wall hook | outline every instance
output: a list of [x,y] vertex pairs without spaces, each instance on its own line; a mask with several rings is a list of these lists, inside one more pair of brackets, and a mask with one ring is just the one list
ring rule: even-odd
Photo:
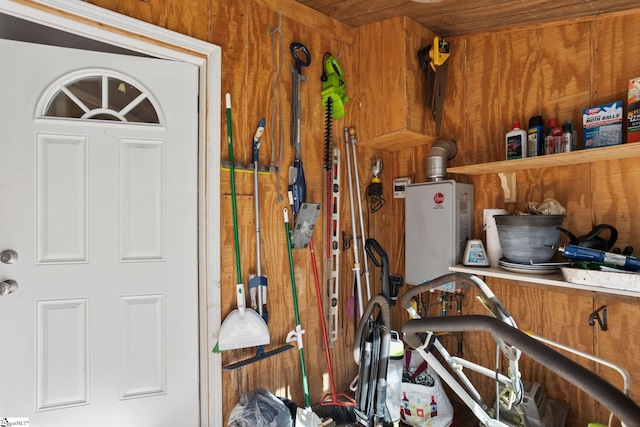
[[275,32],[280,31],[281,33],[282,21],[282,10],[280,9],[278,9],[278,22],[277,26],[272,28],[271,26],[268,27],[269,35],[273,35]]
[[[603,305],[589,315],[589,325],[594,326],[596,321],[597,321],[602,331],[607,331],[607,306]],[[602,317],[600,316],[599,312],[602,312]]]

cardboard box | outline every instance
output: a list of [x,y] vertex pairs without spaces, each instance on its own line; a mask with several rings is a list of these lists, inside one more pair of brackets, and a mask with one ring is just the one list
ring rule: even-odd
[[622,129],[623,119],[623,114],[622,101],[617,101],[610,104],[606,104],[583,109],[584,148],[590,148],[615,145],[623,143],[622,137],[623,135]]
[[629,80],[627,107],[627,143],[636,142],[640,142],[640,77]]

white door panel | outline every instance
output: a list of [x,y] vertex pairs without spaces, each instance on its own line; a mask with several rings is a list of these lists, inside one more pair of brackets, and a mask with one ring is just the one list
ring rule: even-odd
[[[77,50],[0,40],[3,64],[0,68],[0,198],[0,251],[13,248],[19,255],[17,263],[0,265],[0,280],[16,280],[19,287],[14,293],[0,296],[0,337],[5,349],[0,361],[0,416],[29,417],[33,426],[63,426],[116,425],[121,426],[198,425],[199,410],[198,395],[197,208],[197,67],[190,64]],[[66,75],[85,69],[114,71],[138,83],[154,101],[161,124],[149,124],[36,117],[38,100],[46,89]]]

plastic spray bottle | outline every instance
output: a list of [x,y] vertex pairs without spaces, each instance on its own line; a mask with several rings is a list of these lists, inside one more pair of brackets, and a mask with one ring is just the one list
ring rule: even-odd
[[513,129],[506,134],[506,160],[525,158],[527,157],[527,132],[520,128],[520,122],[513,122]]
[[562,152],[563,140],[563,132],[562,128],[558,124],[557,119],[553,118],[548,120],[546,132],[544,142],[545,154],[552,154]]
[[529,119],[529,125],[527,135],[527,146],[528,150],[527,157],[531,157],[540,156],[544,154],[544,124],[542,116],[538,115],[539,116],[534,116]]
[[563,133],[563,151],[566,152],[575,151],[577,148],[577,132],[573,128],[571,121],[567,121],[562,127]]

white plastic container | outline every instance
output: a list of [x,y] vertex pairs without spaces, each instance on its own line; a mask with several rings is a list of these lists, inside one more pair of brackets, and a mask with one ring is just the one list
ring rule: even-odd
[[489,260],[488,260],[484,246],[481,240],[477,239],[468,241],[463,259],[463,264],[469,266],[490,266]]
[[520,128],[520,122],[514,122],[512,130],[506,133],[505,143],[506,141],[506,160],[518,159],[527,157],[527,131]]
[[387,377],[386,405],[389,412],[394,426],[399,426],[400,417],[400,409],[402,401],[401,390],[403,369],[404,351],[404,344],[397,332],[392,330],[391,335]]

